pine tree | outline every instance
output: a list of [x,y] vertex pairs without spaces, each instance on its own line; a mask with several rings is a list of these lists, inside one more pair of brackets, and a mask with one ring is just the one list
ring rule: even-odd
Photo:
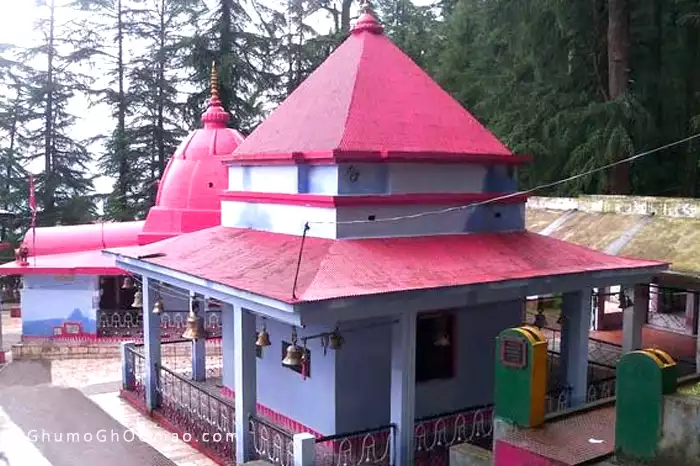
[[80,0],[79,7],[83,10],[92,13],[82,29],[84,35],[80,42],[80,48],[73,53],[73,58],[82,62],[96,61],[109,79],[102,87],[91,89],[91,94],[102,103],[106,103],[111,107],[115,125],[106,129],[108,133],[97,135],[95,139],[103,141],[104,151],[98,166],[102,173],[115,179],[113,191],[105,199],[105,218],[120,221],[132,220],[143,215],[143,193],[133,192],[133,186],[139,186],[145,165],[137,157],[139,153],[131,149],[135,142],[129,119],[133,115],[129,110],[134,100],[128,89],[127,74],[130,63],[127,54],[127,48],[134,33],[136,11],[127,5],[126,0]]
[[22,151],[28,146],[27,133],[27,123],[31,120],[22,74],[23,67],[8,55],[3,57],[3,52],[7,53],[13,51],[13,47],[8,45],[0,47],[0,73],[3,82],[7,89],[0,97],[0,209],[14,215],[17,220],[13,221],[0,217],[0,242],[9,241],[15,245],[29,221],[23,215],[27,210],[27,199],[28,195],[27,186],[28,175],[23,166],[23,159],[28,155]]
[[410,0],[377,0],[377,10],[387,33],[398,46],[423,68],[429,69],[436,49],[433,43],[437,35],[438,24],[436,7],[430,6],[417,6]]
[[188,53],[183,64],[191,71],[189,79],[196,89],[189,97],[187,103],[188,117],[191,126],[198,126],[202,108],[201,104],[208,96],[208,82],[212,63],[216,62],[220,81],[220,96],[223,105],[231,115],[229,126],[247,135],[260,121],[263,114],[263,106],[270,89],[274,87],[277,77],[272,60],[273,50],[268,33],[278,26],[280,18],[273,9],[258,1],[253,1],[249,9],[245,8],[247,2],[239,0],[215,0],[212,7],[200,18],[197,33],[183,42]]
[[38,21],[36,29],[43,34],[44,40],[40,45],[28,49],[24,55],[25,62],[40,58],[45,61],[45,68],[37,70],[32,70],[28,77],[30,112],[41,112],[40,127],[28,135],[28,142],[36,149],[33,158],[43,158],[45,170],[37,178],[38,201],[41,211],[37,221],[42,225],[84,223],[94,218],[96,211],[93,197],[91,193],[93,189],[89,166],[91,159],[84,142],[72,136],[77,117],[69,113],[68,106],[74,97],[88,89],[89,78],[72,70],[69,53],[72,48],[71,31],[68,25],[56,23],[56,6],[54,0],[42,3],[45,16]]
[[183,53],[182,45],[188,31],[194,34],[194,29],[189,25],[196,24],[201,13],[202,2],[198,0],[140,0],[138,14],[135,18],[136,25],[134,34],[145,46],[142,53],[136,55],[126,76],[130,83],[133,117],[127,127],[127,132],[131,145],[131,161],[141,161],[138,165],[131,167],[143,173],[138,185],[131,185],[135,191],[143,194],[138,205],[142,215],[155,201],[158,180],[162,177],[167,161],[186,134],[182,119],[184,107],[182,85],[186,76],[182,69]]

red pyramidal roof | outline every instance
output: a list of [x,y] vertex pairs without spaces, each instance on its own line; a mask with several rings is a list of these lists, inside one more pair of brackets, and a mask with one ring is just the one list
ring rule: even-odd
[[495,159],[503,163],[523,162],[525,158],[516,156],[433,80],[389,39],[371,12],[365,11],[354,27],[349,38],[341,45],[234,151],[231,162],[300,159],[356,158],[363,159],[445,160]]

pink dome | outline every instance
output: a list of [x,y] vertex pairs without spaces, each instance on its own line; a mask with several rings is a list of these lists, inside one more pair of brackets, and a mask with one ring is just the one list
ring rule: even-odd
[[209,102],[208,108],[202,117],[203,128],[193,132],[182,142],[168,163],[160,181],[155,205],[149,211],[143,231],[139,238],[139,244],[145,244],[182,234],[220,225],[220,192],[226,189],[228,180],[227,166],[223,164],[223,158],[229,156],[245,138],[239,132],[226,126],[230,116],[223,108],[218,96],[216,72],[212,71],[212,96]]

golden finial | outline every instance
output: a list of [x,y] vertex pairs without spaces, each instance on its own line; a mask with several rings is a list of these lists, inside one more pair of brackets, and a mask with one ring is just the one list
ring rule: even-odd
[[219,94],[219,81],[215,62],[212,62],[212,66],[210,83],[211,87],[211,95],[207,105],[207,109],[203,115],[201,120],[205,128],[218,127],[224,127],[229,120],[230,116],[224,109]]
[[212,64],[211,78],[210,82],[211,86],[211,96],[212,100],[219,100],[218,81],[218,76],[216,68],[216,64],[215,60]]

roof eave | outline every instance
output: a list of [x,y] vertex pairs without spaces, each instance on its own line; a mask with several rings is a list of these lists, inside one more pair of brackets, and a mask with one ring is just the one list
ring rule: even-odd
[[337,149],[327,151],[251,153],[234,154],[221,160],[228,165],[259,165],[296,163],[319,164],[360,163],[413,163],[470,164],[505,165],[514,166],[530,163],[534,158],[530,155],[520,155],[505,153],[497,154],[414,151],[350,151]]

